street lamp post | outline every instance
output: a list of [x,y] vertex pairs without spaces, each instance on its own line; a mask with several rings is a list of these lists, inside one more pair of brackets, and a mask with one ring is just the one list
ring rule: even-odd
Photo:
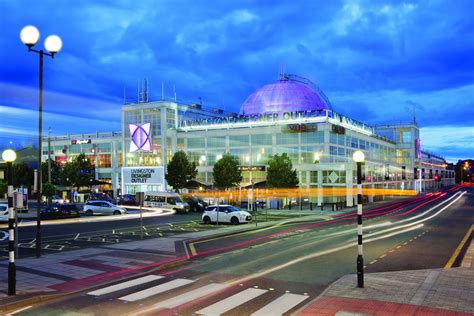
[[37,190],[37,218],[36,241],[36,257],[41,257],[41,224],[40,215],[41,193],[41,186],[42,180],[41,174],[42,140],[42,107],[43,85],[43,59],[44,55],[54,58],[54,56],[62,47],[62,40],[56,35],[50,35],[45,39],[44,46],[47,51],[46,53],[43,49],[39,50],[33,49],[33,46],[39,41],[40,34],[37,28],[31,25],[25,27],[21,30],[20,37],[23,43],[28,47],[28,51],[38,53],[40,57],[39,62],[39,115],[38,138],[38,173],[36,186]]
[[357,165],[357,219],[358,229],[357,227],[358,235],[358,245],[357,268],[357,285],[360,289],[364,287],[363,254],[363,247],[362,236],[363,232],[362,227],[362,162],[364,161],[365,157],[364,153],[359,150],[354,152],[353,159]]
[[9,216],[8,220],[9,236],[9,254],[8,277],[8,295],[16,295],[16,277],[15,254],[15,234],[14,229],[15,213],[13,203],[13,185],[12,164],[16,157],[16,152],[10,149],[6,149],[2,154],[2,159],[6,162],[7,166],[8,204],[8,212]]

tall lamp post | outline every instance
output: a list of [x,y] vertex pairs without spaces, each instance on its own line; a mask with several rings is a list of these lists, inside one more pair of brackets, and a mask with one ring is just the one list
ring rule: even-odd
[[40,58],[39,61],[39,115],[38,138],[38,173],[36,186],[37,190],[37,218],[36,241],[36,257],[41,257],[41,224],[40,215],[41,193],[41,186],[42,180],[41,174],[42,140],[42,107],[43,85],[43,59],[44,55],[54,58],[54,56],[62,47],[62,40],[56,35],[50,35],[45,39],[44,46],[47,51],[46,53],[43,49],[37,50],[32,47],[38,42],[40,35],[39,30],[34,26],[30,25],[25,27],[21,30],[20,35],[21,41],[28,47],[28,51],[38,53]]
[[357,285],[360,289],[364,287],[363,254],[363,247],[362,236],[363,232],[362,227],[362,163],[365,159],[365,155],[362,151],[358,150],[353,153],[353,159],[357,165],[357,218],[358,244],[357,269]]
[[12,164],[16,157],[16,152],[10,149],[6,149],[2,154],[2,159],[6,162],[7,166],[8,204],[8,212],[9,216],[8,220],[9,236],[9,254],[8,277],[8,295],[16,295],[16,277],[15,254],[15,236],[14,229],[15,213],[13,205],[13,185]]

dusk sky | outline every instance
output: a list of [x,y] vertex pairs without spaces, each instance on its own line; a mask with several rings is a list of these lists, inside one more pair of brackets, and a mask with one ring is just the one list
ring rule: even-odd
[[282,66],[290,73],[306,77],[318,84],[331,101],[335,111],[366,123],[372,124],[412,120],[414,108],[420,128],[423,149],[440,155],[452,162],[474,156],[474,1],[148,1],[4,1],[0,2],[1,49],[0,56],[0,149],[10,146],[19,147],[32,144],[36,141],[38,118],[38,54],[29,53],[18,37],[22,27],[31,24],[36,26],[42,35],[36,48],[42,48],[45,37],[55,33],[63,39],[63,48],[54,59],[44,58],[44,132],[51,126],[53,135],[120,130],[120,114],[125,90],[127,99],[136,99],[138,81],[148,77],[151,99],[160,99],[163,81],[166,97],[172,97],[175,85],[178,101],[196,103],[201,98],[204,105],[237,112],[248,95],[261,86],[275,81]]

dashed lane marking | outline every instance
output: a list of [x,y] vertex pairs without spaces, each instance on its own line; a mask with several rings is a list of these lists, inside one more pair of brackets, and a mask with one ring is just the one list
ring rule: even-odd
[[369,263],[371,265],[377,262],[379,260],[374,260]]
[[386,257],[388,255],[384,254],[379,257],[380,259]]

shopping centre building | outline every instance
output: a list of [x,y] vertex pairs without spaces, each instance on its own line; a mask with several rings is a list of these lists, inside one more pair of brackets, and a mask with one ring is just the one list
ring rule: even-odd
[[[267,162],[273,154],[288,153],[297,172],[301,188],[339,187],[352,189],[355,182],[355,164],[352,159],[353,150],[362,150],[365,154],[364,172],[365,178],[364,185],[371,188],[420,189],[424,190],[437,186],[454,184],[454,170],[447,170],[444,158],[422,151],[418,125],[415,119],[404,124],[371,126],[342,115],[335,111],[328,99],[318,87],[305,78],[284,74],[274,83],[268,84],[258,89],[249,96],[242,105],[239,114],[205,107],[200,104],[185,104],[172,100],[149,101],[146,89],[140,92],[135,102],[122,104],[121,131],[50,137],[52,158],[61,163],[69,160],[83,152],[96,167],[96,179],[111,183],[106,189],[113,191],[114,195],[147,191],[161,191],[170,189],[164,178],[166,166],[176,151],[183,150],[198,166],[197,182],[204,188],[212,188],[213,178],[213,165],[227,151],[239,159],[243,176],[242,187],[265,186]],[[347,195],[342,197],[312,197],[313,202],[345,201],[350,206],[354,201],[351,190],[347,190]],[[43,161],[48,158],[48,137],[43,140]]]

